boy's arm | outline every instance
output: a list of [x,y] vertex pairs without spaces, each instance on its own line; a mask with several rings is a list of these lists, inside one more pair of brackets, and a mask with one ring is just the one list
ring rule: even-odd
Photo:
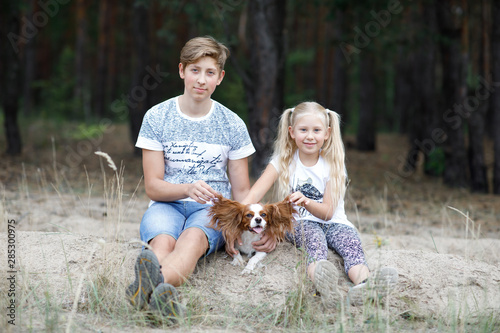
[[231,184],[232,193],[234,201],[240,201],[244,199],[248,193],[250,189],[250,184],[248,170],[248,158],[244,158],[236,160],[228,160],[228,172],[229,180]]
[[189,197],[199,203],[203,204],[210,200],[217,193],[210,186],[201,180],[191,184],[174,184],[164,181],[165,164],[163,151],[155,151],[143,149],[143,169],[146,193],[151,200],[158,201],[173,201],[183,199]]
[[[247,194],[250,189],[250,184],[248,170],[248,158],[242,158],[244,159],[232,160],[228,160],[228,174],[231,185],[232,191],[233,199],[237,201],[241,201]],[[226,252],[233,257],[239,253],[234,246],[236,240],[240,245],[242,244],[241,237],[239,236],[235,239],[229,238],[229,237],[225,239],[226,243]]]

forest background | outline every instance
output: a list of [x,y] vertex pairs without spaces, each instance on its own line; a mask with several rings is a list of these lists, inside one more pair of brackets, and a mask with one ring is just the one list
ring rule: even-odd
[[[500,1],[441,0],[310,0],[154,0],[0,0],[0,147],[0,219],[5,227],[0,232],[0,258],[11,267],[0,272],[0,307],[6,310],[0,322],[0,331],[93,332],[97,331],[156,332],[167,329],[176,332],[258,331],[263,332],[500,332],[500,130]],[[370,268],[393,266],[398,270],[399,282],[392,295],[382,302],[351,308],[346,299],[350,286],[341,258],[331,250],[327,258],[339,268],[338,294],[333,306],[323,306],[305,272],[305,256],[289,242],[282,242],[254,275],[243,277],[223,251],[203,259],[180,293],[189,315],[176,325],[145,311],[135,311],[122,294],[133,278],[133,267],[142,245],[139,241],[139,222],[150,201],[144,190],[140,152],[133,147],[145,112],[155,104],[182,93],[184,84],[178,75],[179,52],[188,39],[209,34],[229,46],[232,54],[226,65],[226,76],[212,97],[244,118],[257,151],[251,158],[252,181],[259,175],[269,156],[277,122],[284,109],[311,99],[341,114],[347,168],[351,180],[345,199],[347,216],[359,230]],[[94,154],[99,150],[110,155],[109,161]]]
[[[65,163],[70,167],[80,163],[82,156],[97,150],[100,138],[117,123],[128,123],[131,137],[122,143],[133,147],[144,113],[154,104],[181,93],[184,85],[177,75],[178,56],[182,46],[191,36],[212,35],[230,47],[232,54],[226,68],[229,74],[213,97],[239,114],[247,123],[257,152],[252,160],[251,174],[256,177],[261,171],[269,154],[279,116],[284,109],[305,100],[314,100],[342,115],[344,133],[351,133],[354,139],[345,143],[361,151],[377,151],[376,133],[397,132],[407,135],[411,147],[399,165],[385,175],[387,181],[398,182],[410,176],[421,166],[427,175],[438,177],[448,186],[468,188],[475,192],[500,194],[500,131],[496,130],[500,125],[500,7],[497,1],[367,0],[362,1],[244,0],[179,1],[110,0],[92,1],[47,0],[16,1],[3,0],[1,14],[1,103],[4,128],[0,148],[8,155],[17,155],[23,152],[23,130],[29,122],[39,119],[78,122],[73,137],[86,139],[86,145],[66,151]],[[485,162],[485,153],[495,156],[490,165]]]

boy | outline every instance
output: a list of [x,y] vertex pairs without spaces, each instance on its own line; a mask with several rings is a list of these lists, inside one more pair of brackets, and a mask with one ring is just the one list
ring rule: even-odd
[[[226,47],[211,37],[198,37],[188,41],[181,51],[179,73],[184,82],[184,93],[152,107],[145,115],[136,145],[143,150],[143,167],[146,193],[152,201],[141,222],[140,228],[141,240],[149,244],[150,250],[143,250],[135,263],[135,280],[126,290],[127,297],[134,306],[141,310],[148,302],[151,308],[169,316],[181,316],[176,287],[180,286],[193,271],[199,258],[215,251],[224,243],[220,232],[207,227],[208,221],[207,208],[215,193],[219,192],[225,197],[242,200],[250,189],[247,158],[255,151],[244,122],[234,113],[219,103],[211,99],[211,95],[224,78],[224,65],[229,53]],[[268,252],[275,247],[264,237],[255,247]]]

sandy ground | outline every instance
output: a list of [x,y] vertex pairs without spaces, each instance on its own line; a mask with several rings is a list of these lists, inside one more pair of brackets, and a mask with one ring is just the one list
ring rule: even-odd
[[[370,267],[393,266],[399,271],[399,282],[394,292],[385,303],[386,309],[397,318],[427,321],[431,318],[461,318],[471,323],[485,313],[500,313],[500,198],[490,195],[472,195],[465,191],[445,189],[434,180],[417,175],[395,185],[387,184],[382,175],[389,170],[395,170],[393,154],[389,150],[376,155],[349,153],[350,175],[353,180],[347,200],[348,217],[359,227]],[[121,212],[121,223],[116,223],[116,214],[104,195],[88,195],[85,190],[75,193],[57,193],[35,186],[29,191],[23,191],[22,179],[4,186],[0,210],[6,225],[9,220],[15,220],[15,268],[18,309],[15,328],[20,331],[43,328],[43,314],[33,315],[34,304],[47,302],[43,295],[50,295],[61,307],[60,323],[64,323],[72,316],[82,330],[94,331],[96,326],[107,332],[105,321],[95,317],[88,322],[83,310],[89,301],[88,284],[99,276],[111,277],[123,288],[132,281],[134,261],[141,248],[137,240],[140,219],[149,202],[141,190],[132,195],[138,180],[132,178],[130,190],[126,189]],[[265,258],[263,267],[253,275],[240,276],[241,268],[232,266],[231,261],[224,253],[217,253],[201,260],[196,271],[186,285],[180,288],[184,303],[197,303],[193,308],[202,308],[213,316],[230,316],[249,309],[285,307],[290,291],[304,285],[307,293],[315,294],[311,283],[303,283],[302,254],[286,241]],[[340,275],[338,300],[341,305],[351,284],[343,272],[341,259],[332,251],[328,258],[337,265]],[[8,234],[5,226],[0,234],[2,268],[7,260]],[[0,274],[2,299],[9,289],[8,277],[13,275],[4,268]],[[361,166],[366,165],[368,157],[372,167],[382,171],[368,175]],[[345,310],[355,314],[363,310],[349,307]],[[74,303],[78,305],[78,312],[71,316]],[[319,311],[326,312],[317,300]],[[8,324],[0,327],[12,329]]]

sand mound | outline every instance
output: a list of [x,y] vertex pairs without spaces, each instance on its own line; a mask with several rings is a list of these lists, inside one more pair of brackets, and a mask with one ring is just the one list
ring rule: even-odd
[[[366,245],[368,261],[372,269],[382,266],[391,266],[397,268],[399,275],[399,284],[387,302],[392,313],[413,318],[426,318],[438,315],[468,316],[468,320],[486,310],[500,313],[500,273],[498,253],[492,249],[500,249],[500,241],[491,239],[465,240],[443,238],[428,240],[413,236],[399,236],[393,240],[389,236],[385,245],[379,248],[373,245],[373,236],[362,234]],[[18,231],[17,236],[17,284],[24,290],[27,302],[43,293],[49,292],[62,302],[64,308],[71,309],[80,279],[83,275],[87,281],[95,279],[95,275],[112,271],[111,275],[125,284],[130,282],[133,277],[133,263],[141,247],[135,242],[104,242],[99,237],[79,234],[27,231]],[[196,299],[206,307],[214,306],[213,311],[226,315],[250,308],[268,307],[273,308],[283,307],[292,290],[296,290],[305,277],[301,268],[302,253],[288,243],[283,243],[264,259],[265,266],[249,277],[240,275],[242,268],[231,266],[231,260],[223,253],[218,253],[201,260],[199,265],[189,282],[180,291],[196,290]],[[345,296],[350,285],[343,271],[341,258],[331,252],[329,259],[337,265],[340,273],[339,286],[341,297]],[[85,288],[79,300],[81,306],[86,300]],[[305,281],[307,292],[313,293],[312,285]],[[6,234],[2,233],[0,239],[5,245],[7,239]],[[183,299],[188,303],[194,299]],[[467,258],[463,255],[467,249]]]

